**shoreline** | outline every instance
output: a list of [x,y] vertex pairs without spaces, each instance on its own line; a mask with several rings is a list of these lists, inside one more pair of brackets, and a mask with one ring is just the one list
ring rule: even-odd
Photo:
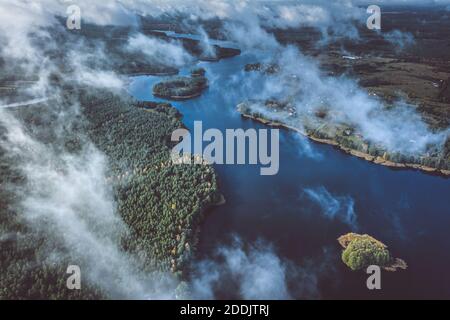
[[242,117],[253,120],[272,127],[277,127],[295,131],[312,140],[319,143],[331,145],[348,154],[375,164],[385,166],[390,168],[419,170],[425,173],[432,174],[448,178],[450,177],[450,170],[444,170],[421,165],[420,164],[402,163],[393,162],[385,159],[379,156],[375,156],[343,146],[334,140],[318,138],[308,134],[300,129],[283,123],[253,116],[239,111]]
[[134,73],[124,74],[124,76],[128,77],[147,76],[155,76],[160,77],[171,76],[175,76],[179,74],[179,69],[178,71],[168,72],[159,72],[161,73],[155,72],[138,72]]
[[158,94],[154,92],[151,93],[155,96],[155,97],[171,101],[181,101],[193,99],[198,97],[202,95],[203,92],[199,92],[191,95],[185,96],[166,96]]
[[[218,199],[208,204],[203,208],[201,208],[196,221],[192,223],[192,228],[193,232],[191,236],[192,244],[192,248],[189,254],[188,258],[189,262],[194,260],[198,253],[198,245],[200,241],[200,238],[205,221],[207,216],[213,212],[216,208],[224,205],[227,203],[226,199],[224,195],[218,187]],[[182,278],[183,277],[190,272],[190,268],[185,266],[181,268],[183,274]]]

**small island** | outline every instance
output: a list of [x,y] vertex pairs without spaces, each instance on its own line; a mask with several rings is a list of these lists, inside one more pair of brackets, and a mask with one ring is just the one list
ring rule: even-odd
[[208,81],[205,75],[206,71],[202,68],[198,68],[191,71],[191,77],[177,77],[173,78],[157,83],[153,88],[153,92],[154,96],[165,99],[170,100],[186,100],[194,98],[200,96],[203,92],[208,86]]
[[387,271],[395,271],[398,269],[406,269],[407,265],[406,262],[398,258],[393,258],[386,245],[374,238],[366,234],[361,235],[354,233],[349,233],[338,238],[338,241],[344,249],[342,253],[342,260],[352,271],[363,270],[372,265],[376,265]]

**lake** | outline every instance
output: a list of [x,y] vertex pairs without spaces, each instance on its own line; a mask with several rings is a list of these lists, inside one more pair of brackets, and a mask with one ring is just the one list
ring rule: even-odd
[[[249,165],[214,165],[219,177],[221,190],[227,200],[226,204],[207,213],[201,228],[197,259],[214,259],[214,254],[218,247],[230,244],[235,235],[247,244],[262,240],[270,243],[281,258],[307,270],[317,277],[318,296],[312,297],[326,299],[363,298],[450,298],[450,199],[450,181],[445,178],[410,170],[396,170],[373,164],[346,154],[330,146],[311,142],[294,132],[280,130],[280,170],[276,176],[259,176],[259,166]],[[171,103],[184,115],[183,122],[192,131],[194,121],[202,120],[204,129],[217,128],[221,130],[237,128],[268,128],[251,120],[244,120],[236,110],[236,105],[246,99],[253,97],[248,83],[259,89],[262,81],[258,81],[258,75],[244,74],[244,64],[257,62],[261,57],[259,53],[245,54],[218,62],[199,62],[198,66],[205,67],[211,85],[200,98],[187,101]],[[382,290],[369,291],[366,287],[366,280],[368,276],[365,272],[353,272],[340,261],[341,249],[336,239],[341,235],[351,231],[369,234],[388,245],[394,256],[404,259],[408,264],[408,269],[391,273],[382,271]],[[331,217],[307,195],[305,190],[325,190],[344,204],[352,205],[356,218],[355,224],[351,225],[338,217]],[[129,89],[130,94],[141,100],[163,101],[152,96],[152,85],[162,78],[151,76],[134,77]],[[239,298],[239,292],[219,292],[218,298]],[[310,298],[299,293],[295,298]],[[185,69],[180,73],[187,74],[190,69]],[[242,81],[250,76],[252,81]]]

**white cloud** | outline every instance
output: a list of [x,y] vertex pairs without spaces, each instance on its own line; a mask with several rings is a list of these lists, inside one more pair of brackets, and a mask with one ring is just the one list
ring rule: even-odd
[[224,287],[228,292],[224,293],[226,298],[259,300],[266,299],[274,300],[285,299],[316,299],[320,297],[319,282],[328,277],[332,278],[334,271],[332,260],[333,255],[330,251],[325,249],[314,258],[306,259],[300,265],[280,256],[273,246],[263,241],[258,241],[252,244],[245,243],[240,239],[235,237],[231,245],[218,248],[216,256],[212,259],[201,261],[195,265],[193,278],[191,282],[194,297],[198,299],[207,299],[222,298]]
[[134,52],[142,52],[148,59],[150,61],[170,66],[175,66],[180,67],[185,65],[194,59],[184,49],[181,44],[174,41],[170,42],[148,37],[142,34],[138,34],[129,38],[128,42],[127,49]]
[[330,193],[325,187],[322,186],[317,188],[307,188],[303,190],[304,194],[320,208],[320,213],[326,217],[330,219],[338,219],[345,223],[351,227],[355,230],[358,228],[357,221],[357,217],[354,208],[354,201],[351,197],[347,196],[335,196]]

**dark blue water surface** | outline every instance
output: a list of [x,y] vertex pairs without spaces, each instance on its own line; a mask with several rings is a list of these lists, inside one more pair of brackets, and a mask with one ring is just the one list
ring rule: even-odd
[[[210,258],[219,246],[229,244],[234,234],[249,243],[262,239],[272,244],[279,256],[301,266],[308,260],[321,261],[325,251],[329,258],[323,275],[319,274],[318,288],[321,298],[450,298],[450,180],[411,170],[396,170],[373,164],[345,154],[329,146],[303,140],[297,133],[281,129],[280,136],[280,170],[276,176],[260,176],[259,166],[245,165],[216,165],[221,190],[227,201],[226,205],[217,208],[208,214],[201,228],[198,259]],[[264,125],[242,118],[236,110],[236,105],[252,95],[243,79],[251,77],[242,71],[246,63],[258,61],[255,55],[244,54],[240,56],[214,63],[200,63],[207,71],[211,86],[201,97],[189,101],[172,103],[183,113],[185,125],[192,130],[194,121],[202,120],[204,129],[217,128],[221,130],[237,128],[249,128],[264,129]],[[387,244],[394,255],[403,258],[408,264],[408,269],[391,273],[382,271],[382,291],[369,291],[366,287],[367,275],[363,272],[353,272],[340,261],[341,248],[336,240],[339,236],[351,231],[369,234]],[[357,225],[352,227],[339,219],[326,217],[322,209],[305,196],[304,189],[324,187],[335,197],[347,197],[353,199]],[[133,79],[130,89],[131,94],[141,100],[158,100],[151,93],[152,85],[161,78],[149,76],[142,76]],[[261,85],[255,77],[250,81],[256,87]]]

